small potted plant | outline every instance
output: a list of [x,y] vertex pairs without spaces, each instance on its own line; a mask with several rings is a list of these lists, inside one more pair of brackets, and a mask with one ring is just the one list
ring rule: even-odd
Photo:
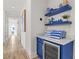
[[70,16],[68,15],[63,15],[62,18],[63,16],[63,21],[68,21],[68,20]]

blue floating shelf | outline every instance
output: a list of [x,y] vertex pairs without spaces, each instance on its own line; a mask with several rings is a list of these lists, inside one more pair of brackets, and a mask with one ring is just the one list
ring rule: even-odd
[[63,6],[59,8],[54,9],[49,12],[44,15],[49,17],[63,12],[71,10],[73,8],[71,6],[67,4],[68,5]]
[[51,24],[45,24],[45,26],[49,26],[58,25],[63,25],[72,24],[72,22],[70,21],[66,21],[64,22],[54,22]]

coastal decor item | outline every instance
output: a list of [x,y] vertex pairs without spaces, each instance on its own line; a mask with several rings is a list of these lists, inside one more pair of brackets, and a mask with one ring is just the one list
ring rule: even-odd
[[65,19],[67,19],[71,16],[67,15],[61,16]]
[[44,25],[46,26],[59,25],[63,25],[72,24],[72,22],[68,20],[69,16],[64,16],[62,17],[66,19],[54,19],[50,18],[52,19],[46,24]]
[[63,15],[62,18],[63,16],[63,21],[68,21],[68,20],[70,16],[68,15]]
[[55,20],[52,16],[51,20],[54,21]]
[[52,18],[47,20],[50,22],[47,23],[53,24],[51,23],[55,20],[52,16]]
[[59,7],[60,9],[63,5],[61,2],[59,5]]
[[63,4],[68,4],[70,2],[67,0],[63,0]]

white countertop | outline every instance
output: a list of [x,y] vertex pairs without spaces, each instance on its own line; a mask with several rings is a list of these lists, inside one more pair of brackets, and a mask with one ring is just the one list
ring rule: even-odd
[[70,42],[74,41],[75,40],[71,38],[61,39],[55,39],[45,36],[37,36],[40,38],[44,39],[48,41],[57,43],[58,44],[64,45]]

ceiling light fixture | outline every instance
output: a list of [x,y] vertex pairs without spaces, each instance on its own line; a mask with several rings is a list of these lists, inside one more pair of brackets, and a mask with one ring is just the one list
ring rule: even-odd
[[13,8],[15,8],[15,6],[10,7]]

